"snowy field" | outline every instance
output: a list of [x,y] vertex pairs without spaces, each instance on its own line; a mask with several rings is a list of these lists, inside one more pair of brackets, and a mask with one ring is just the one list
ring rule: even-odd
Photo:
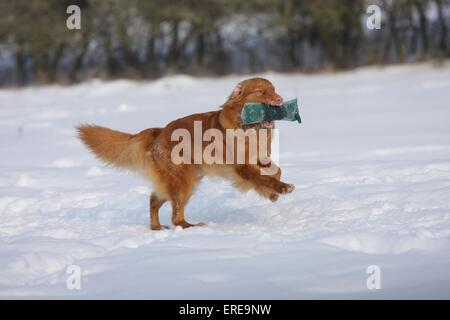
[[[148,196],[152,187],[139,177],[104,166],[91,155],[75,137],[74,126],[82,122],[94,123],[129,132],[159,126],[184,115],[217,109],[242,77],[232,76],[214,79],[174,76],[151,82],[114,81],[106,83],[95,81],[71,87],[54,86],[0,91],[0,298],[192,298],[261,298],[265,299],[336,298],[450,298],[450,65],[437,67],[419,65],[362,69],[338,74],[300,75],[262,74],[274,83],[279,93],[286,99],[298,97],[303,124],[280,122],[280,163],[285,181],[296,184],[296,190],[273,204],[251,192],[241,195],[226,181],[205,179],[186,209],[188,220],[207,222],[209,227],[155,231],[148,230]],[[366,285],[369,265],[379,266],[381,273],[381,290],[369,290]],[[78,265],[82,273],[80,290],[69,290],[66,285],[70,265]],[[170,206],[161,209],[162,223],[170,223]]]

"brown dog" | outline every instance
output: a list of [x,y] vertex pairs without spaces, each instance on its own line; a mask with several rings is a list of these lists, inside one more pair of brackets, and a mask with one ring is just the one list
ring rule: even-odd
[[[230,129],[254,129],[258,131],[264,128],[271,132],[273,124],[269,123],[247,126],[241,124],[240,115],[245,102],[260,102],[276,106],[281,104],[283,100],[275,91],[274,87],[268,80],[260,78],[252,78],[238,84],[228,99],[219,111],[195,114],[173,121],[163,128],[151,128],[134,135],[125,133],[94,125],[82,125],[77,128],[80,138],[98,158],[117,167],[131,169],[143,175],[153,183],[154,191],[150,197],[150,227],[154,230],[159,230],[167,227],[161,225],[159,221],[158,210],[168,199],[171,203],[173,212],[172,217],[173,224],[185,228],[198,225],[204,225],[203,223],[193,224],[186,222],[184,214],[184,208],[199,182],[204,175],[216,175],[231,179],[236,187],[243,191],[253,189],[263,197],[276,201],[279,195],[289,193],[294,190],[294,186],[280,181],[281,170],[272,163],[268,157],[264,162],[258,155],[258,163],[251,163],[245,154],[245,163],[239,163],[235,161],[231,164],[227,162],[219,163],[185,163],[175,164],[171,157],[173,148],[179,143],[173,140],[173,134],[178,128],[190,133],[194,143],[194,122],[201,123],[203,133],[209,129],[217,129],[224,133]],[[235,151],[233,159],[238,156],[239,151],[234,143],[231,147],[229,141],[215,137],[215,143],[222,144],[225,150],[231,149]],[[261,169],[267,167],[277,168],[272,175],[261,174]],[[200,151],[204,151],[209,142],[202,141]],[[249,152],[248,142],[244,140],[245,146],[244,151]],[[226,156],[221,154],[214,154],[217,150],[211,154],[220,158]],[[270,137],[267,148],[270,157]]]

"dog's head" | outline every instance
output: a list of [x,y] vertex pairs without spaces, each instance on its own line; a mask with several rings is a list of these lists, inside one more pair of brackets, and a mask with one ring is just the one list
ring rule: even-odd
[[[276,93],[274,86],[271,82],[263,78],[251,78],[253,79],[248,79],[241,82],[235,87],[227,101],[223,106],[221,121],[222,125],[227,128],[234,128],[241,127],[240,115],[245,103],[264,103],[276,107],[282,105],[283,99],[280,95]],[[268,126],[273,126],[273,123],[269,123]]]
[[251,78],[253,79],[248,79],[241,82],[235,87],[233,91],[229,97],[229,101],[233,101],[240,102],[243,104],[249,102],[256,102],[268,104],[274,106],[278,106],[282,104],[283,100],[281,96],[276,93],[273,84],[269,81],[263,78]]

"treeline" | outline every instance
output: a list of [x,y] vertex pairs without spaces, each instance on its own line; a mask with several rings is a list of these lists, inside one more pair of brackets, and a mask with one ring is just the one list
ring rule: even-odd
[[[398,63],[450,56],[449,34],[450,22],[449,0],[317,0],[311,1],[289,0],[73,0],[0,0],[0,85],[47,83],[74,83],[95,77],[105,79],[127,78],[138,79],[153,78],[172,73],[185,73],[197,75],[220,75],[230,73],[247,73],[267,70],[312,72],[327,69],[344,69],[370,64]],[[367,30],[367,6],[375,4],[382,8],[381,30]],[[81,8],[81,30],[70,30],[66,27],[67,7],[74,4]]]

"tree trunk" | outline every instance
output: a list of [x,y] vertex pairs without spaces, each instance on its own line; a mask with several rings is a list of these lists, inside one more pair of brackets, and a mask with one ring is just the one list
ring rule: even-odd
[[416,0],[415,3],[416,8],[418,12],[419,18],[419,29],[421,34],[422,44],[422,57],[420,58],[424,59],[427,57],[429,49],[428,41],[427,28],[427,22],[425,13],[425,9],[422,2]]
[[27,77],[25,65],[26,61],[25,55],[21,48],[19,48],[16,53],[15,56],[16,73],[17,81],[18,85],[25,85],[27,82]]
[[168,56],[168,64],[172,71],[177,71],[178,67],[179,51],[179,22],[178,20],[174,20],[172,24],[171,37],[172,39]]
[[201,69],[202,68],[203,68],[205,52],[205,36],[202,29],[201,31],[201,29],[197,31],[197,41],[196,39],[197,45],[196,44],[197,50],[197,68]]
[[448,54],[447,49],[447,37],[448,31],[447,26],[445,22],[445,17],[444,17],[442,0],[435,0],[438,11],[438,19],[440,27],[440,31],[439,48],[441,52],[444,56]]

